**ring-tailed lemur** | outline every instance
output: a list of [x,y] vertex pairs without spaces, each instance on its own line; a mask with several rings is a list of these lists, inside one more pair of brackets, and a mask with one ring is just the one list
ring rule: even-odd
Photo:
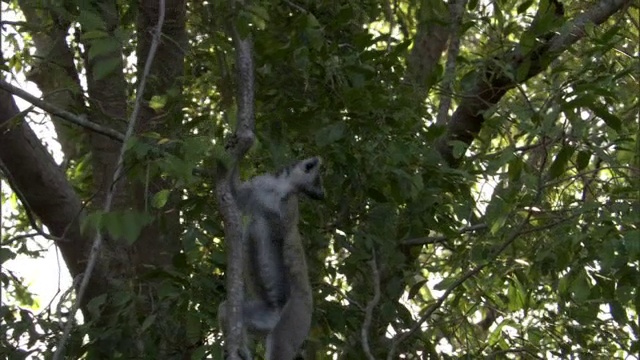
[[[243,239],[246,253],[245,282],[250,294],[243,307],[244,325],[252,333],[266,337],[266,360],[289,360],[295,357],[306,337],[310,328],[312,311],[312,295],[304,252],[298,228],[299,215],[297,195],[301,193],[317,200],[324,199],[324,194],[320,174],[321,158],[313,157],[298,162],[281,170],[275,174],[267,174],[255,177],[245,183],[239,184],[236,166],[231,174],[231,192],[244,216],[249,216],[249,223],[244,229]],[[245,360],[252,359],[245,340],[240,354]],[[225,301],[219,306],[219,314],[224,328]]]

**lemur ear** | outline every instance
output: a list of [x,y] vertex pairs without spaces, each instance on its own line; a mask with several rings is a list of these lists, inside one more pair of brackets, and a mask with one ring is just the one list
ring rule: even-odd
[[309,172],[317,166],[318,166],[320,162],[319,158],[315,157],[305,163],[305,172]]
[[308,163],[307,163],[305,167],[305,171],[308,172],[312,170],[315,166],[316,165],[310,162]]

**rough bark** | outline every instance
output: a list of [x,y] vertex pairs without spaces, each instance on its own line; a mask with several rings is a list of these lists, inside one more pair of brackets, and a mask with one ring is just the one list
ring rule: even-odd
[[[29,126],[22,118],[11,94],[0,89],[0,160],[9,173],[5,175],[9,178],[14,191],[19,192],[26,201],[28,206],[50,231],[52,235],[62,238],[57,244],[71,274],[74,278],[84,271],[86,255],[89,247],[87,239],[80,233],[79,222],[83,213],[81,201],[67,180],[63,171],[55,164],[54,160]],[[101,281],[95,280],[89,295],[94,296],[101,293],[105,290],[105,284]],[[101,279],[100,273],[95,279]],[[88,317],[89,313],[85,311],[84,315]]]
[[[85,62],[89,108],[89,117],[96,123],[123,133],[127,123],[127,85],[124,75],[123,49],[121,45],[111,47],[109,51],[100,51],[99,55],[90,57],[94,46],[101,46],[90,38],[85,38],[83,44],[85,48]],[[91,152],[93,192],[92,202],[88,204],[90,208],[102,210],[108,190],[112,185],[112,179],[122,143],[95,132],[89,132],[89,147]],[[104,241],[92,278],[103,273],[110,288],[117,289],[123,286],[122,279],[133,279],[135,273],[130,258],[129,250],[122,239],[113,239],[107,233],[103,233]],[[107,38],[116,39],[115,33],[120,23],[116,0],[100,0],[95,2],[82,4],[79,11],[90,12],[102,20]],[[123,177],[117,184],[112,203],[112,210],[128,209],[131,204],[131,186],[127,178]],[[96,74],[108,63],[116,64],[112,71],[97,78]],[[109,317],[113,317],[110,310],[102,310],[101,319],[96,319],[99,324],[106,323]],[[96,349],[108,349],[116,344],[104,344],[96,346]],[[83,33],[94,30],[88,26],[82,28]],[[91,296],[86,296],[87,301],[91,300]],[[119,347],[127,347],[124,343]],[[89,289],[94,285],[90,282]]]
[[[136,126],[136,134],[143,137],[146,132],[167,134],[180,128],[183,121],[182,80],[184,73],[184,58],[187,46],[185,25],[186,2],[182,0],[166,0],[165,5],[165,20],[163,24],[161,40],[151,66]],[[181,232],[178,204],[181,193],[173,190],[164,208],[156,211],[145,207],[151,197],[160,190],[174,188],[174,184],[168,179],[156,175],[144,181],[134,181],[132,195],[136,208],[153,214],[155,218],[153,223],[143,229],[140,236],[130,250],[131,260],[135,268],[137,276],[142,276],[150,269],[156,268],[167,269],[172,267],[174,257],[180,252],[181,246],[180,236]],[[158,315],[171,320],[174,326],[165,326],[160,329],[158,335],[165,343],[161,345],[160,353],[162,358],[177,357],[190,358],[190,351],[198,345],[199,341],[194,337],[187,337],[182,315],[169,305],[160,303],[152,295],[148,295],[141,303],[144,313]],[[145,0],[140,2],[136,27],[137,37],[137,78],[141,79],[142,75],[153,39],[153,31],[157,27],[159,4],[158,0]],[[148,294],[157,294],[157,287],[162,283],[162,279],[150,279],[139,286],[150,290]],[[149,107],[149,101],[154,96],[162,96],[166,98],[166,105],[161,109],[155,110]],[[177,133],[178,138],[184,134]]]
[[[180,196],[176,193],[151,225],[144,229],[140,240],[130,247],[123,241],[106,236],[99,261],[93,273],[81,306],[86,321],[94,321],[94,330],[89,335],[100,340],[92,346],[93,356],[104,357],[120,354],[126,357],[150,353],[143,340],[131,326],[135,324],[138,317],[144,318],[152,314],[158,315],[158,322],[165,322],[156,333],[154,348],[164,358],[186,355],[185,329],[180,326],[180,320],[172,317],[176,311],[154,300],[158,293],[152,289],[154,281],[146,282],[141,275],[150,269],[147,265],[166,267],[180,250],[179,213],[175,207]],[[78,223],[82,208],[80,199],[44,147],[24,121],[8,122],[19,113],[10,94],[2,91],[0,95],[0,110],[1,130],[0,159],[9,173],[15,190],[27,195],[28,205],[55,236],[65,236],[59,245],[73,278],[84,272],[89,249],[88,238],[81,237]],[[97,56],[87,56],[94,44],[89,36],[83,40],[89,99],[89,119],[102,126],[122,132],[127,123],[128,103],[127,85],[123,72],[123,53],[121,45]],[[145,98],[177,92],[176,99],[180,97],[186,39],[185,28],[185,1],[174,0],[166,2],[166,20],[161,44],[149,76],[150,82]],[[63,73],[38,71],[33,79],[39,83],[43,92],[60,92],[69,79],[77,79],[70,50],[63,34],[66,28],[64,24],[57,24],[56,31],[35,35],[44,55],[38,62],[38,67],[56,66],[64,69]],[[92,172],[93,186],[92,208],[101,208],[111,183],[122,141],[92,132],[87,132],[93,164]],[[106,336],[99,326],[113,327],[112,322],[127,313],[106,303],[98,317],[87,311],[86,304],[98,295],[134,289],[140,292],[136,305],[126,310],[137,317],[122,324],[119,335]],[[112,209],[144,209],[145,202],[156,190],[169,188],[169,184],[159,178],[150,178],[148,184],[134,183],[125,177],[118,185]],[[157,131],[161,133],[181,122],[181,104],[177,100],[169,103],[168,107],[159,113],[146,106],[140,112],[137,131]],[[139,6],[137,56],[141,73],[151,42],[151,31],[158,19],[158,1],[143,1]],[[115,32],[120,23],[116,1],[105,0],[82,4],[82,11],[92,12],[104,21],[106,35],[115,39]],[[75,107],[83,99],[72,97],[49,98],[60,108],[78,111]],[[97,79],[96,72],[108,62],[117,64],[112,72]],[[43,20],[44,13],[34,11],[30,15]],[[93,30],[83,27],[83,32]],[[30,4],[25,0],[22,5]]]
[[[151,131],[166,135],[169,129],[179,128],[183,120],[181,97],[174,94],[181,94],[182,86],[180,80],[184,73],[184,57],[187,45],[185,27],[186,2],[182,0],[167,0],[166,5],[165,21],[162,32],[162,39],[152,65],[137,125],[136,133],[142,135],[147,132]],[[147,265],[165,267],[170,266],[173,258],[180,250],[179,234],[180,236],[179,212],[177,208],[180,193],[174,192],[162,212],[157,214],[156,221],[144,229],[136,242],[132,260],[140,270]],[[152,31],[157,22],[158,14],[158,0],[147,0],[140,3],[137,24],[138,41],[137,45],[138,63],[138,78],[140,78],[152,40]],[[137,182],[134,188],[134,195],[138,209],[143,210],[149,198],[162,189],[170,189],[174,185],[158,176],[149,180],[148,184]],[[155,95],[167,97],[167,103],[163,109],[156,111],[148,106],[149,100]],[[152,252],[147,249],[158,249]]]
[[[87,80],[89,99],[90,118],[99,124],[114,128],[123,133],[127,122],[127,85],[123,71],[123,52],[121,46],[113,46],[112,50],[89,59],[88,54],[92,52],[92,47],[100,45],[87,39],[83,44],[87,48],[85,59],[87,71]],[[114,171],[121,143],[96,133],[90,133],[90,145],[92,153],[94,189],[96,193],[96,205],[100,206],[104,201],[107,188],[111,185],[111,177]],[[108,0],[101,0],[80,10],[93,13],[103,20],[109,37],[115,39],[115,32],[119,23],[116,1]],[[114,208],[122,208],[127,205],[126,184],[120,184],[114,203]],[[100,78],[95,78],[99,68],[110,62],[116,63],[114,70]],[[83,32],[93,30],[83,28]]]
[[415,36],[413,48],[407,59],[407,78],[416,88],[419,95],[423,98],[427,95],[431,87],[436,81],[436,67],[445,49],[450,35],[449,16],[447,12],[447,6],[441,1],[436,1],[437,6],[432,5],[435,2],[423,1],[421,5],[418,28]]

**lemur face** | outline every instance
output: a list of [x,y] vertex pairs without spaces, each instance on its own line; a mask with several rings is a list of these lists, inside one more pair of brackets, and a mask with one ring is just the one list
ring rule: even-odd
[[320,169],[322,162],[321,157],[312,157],[301,161],[290,167],[288,175],[294,187],[311,198],[317,200],[323,200],[325,195],[321,179]]

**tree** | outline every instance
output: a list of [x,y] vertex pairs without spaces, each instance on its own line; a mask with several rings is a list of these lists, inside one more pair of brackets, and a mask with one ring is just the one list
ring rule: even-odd
[[[109,1],[49,3],[21,0],[2,5],[23,15],[25,22],[3,21],[4,76],[10,79],[24,70],[44,95],[38,100],[6,81],[0,82],[0,170],[20,202],[20,212],[2,229],[3,260],[25,252],[34,232],[50,239],[60,250],[73,279],[83,323],[74,326],[64,352],[70,358],[200,358],[221,353],[215,310],[223,296],[225,266],[238,264],[235,252],[225,260],[225,245],[238,244],[240,221],[221,176],[220,163],[244,159],[243,178],[269,171],[293,159],[319,154],[327,165],[325,184],[329,198],[320,208],[303,205],[301,230],[307,245],[316,306],[313,329],[304,350],[308,358],[358,358],[523,357],[614,356],[639,352],[638,288],[640,252],[640,126],[638,92],[638,6],[629,0],[571,1],[416,1],[318,2],[314,1],[212,2],[142,1],[132,4]],[[2,269],[3,289],[15,302],[2,305],[5,353],[15,358],[51,356],[61,342],[60,325],[70,321],[71,298],[62,305],[67,310],[32,313],[25,308],[30,299],[16,277]],[[50,115],[65,158],[58,165],[28,124],[37,107]],[[20,113],[12,97],[20,95],[36,107]],[[228,290],[240,283],[237,270],[231,269]],[[78,296],[83,278],[88,282],[83,296]],[[94,253],[95,268],[86,271]]]

